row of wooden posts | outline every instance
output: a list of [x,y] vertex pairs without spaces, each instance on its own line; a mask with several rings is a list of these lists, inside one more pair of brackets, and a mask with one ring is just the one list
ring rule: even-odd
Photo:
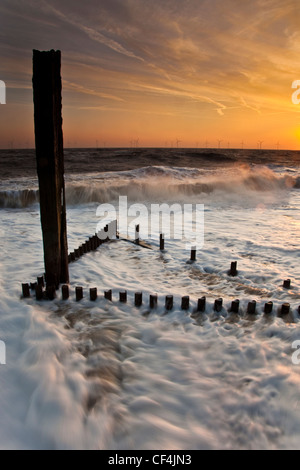
[[76,249],[68,255],[68,262],[70,263],[75,261],[87,253],[94,251],[103,244],[109,241],[114,237],[119,238],[119,235],[117,229],[117,221],[115,220],[106,225],[101,231],[96,234],[80,245],[78,249]]
[[[97,250],[98,247],[114,238],[119,239],[117,220],[114,220],[108,224],[100,231],[89,239],[68,255],[68,259],[69,263],[75,261],[85,254],[89,252]],[[22,294],[24,299],[30,297],[30,291],[35,291],[37,301],[38,300],[46,299],[51,300],[55,299],[57,287],[47,284],[45,292],[44,289],[46,283],[44,276],[37,277],[37,282],[31,283],[30,284],[26,283],[22,284]],[[231,263],[228,275],[234,277],[238,275],[237,264],[236,261]],[[135,244],[140,245],[139,231],[139,226],[136,226],[136,234],[134,242]],[[196,261],[196,248],[192,248],[190,259],[192,262]],[[291,280],[288,279],[283,282],[283,287],[287,289],[291,289]],[[63,299],[69,298],[67,291],[68,285],[62,286],[63,292]],[[160,234],[160,250],[164,250],[164,235]],[[91,300],[95,300],[95,289],[92,289],[90,294]],[[76,294],[76,300],[81,300],[80,297],[81,288],[78,288],[78,292]],[[183,307],[187,302],[187,297],[183,297]],[[150,296],[150,306],[155,301]],[[203,300],[200,299],[198,303],[198,308]],[[121,302],[125,293],[121,293]],[[233,311],[236,310],[235,304],[233,304]],[[254,307],[252,306],[249,304],[250,311]],[[169,306],[170,298],[167,303]]]
[[[45,285],[44,276],[37,277],[37,282],[30,283],[26,283],[22,284],[22,294],[23,298],[27,298],[31,297],[30,291],[34,291],[37,300],[47,299],[52,301],[56,295],[56,291],[55,287],[51,286],[47,286],[45,290]],[[69,285],[62,285],[62,297],[64,301],[69,298]],[[90,291],[90,300],[97,300],[97,289],[93,287]],[[76,287],[76,301],[81,300],[83,297],[80,298],[80,293],[84,289],[80,287]],[[291,280],[289,279],[284,281],[283,287],[289,289],[291,286]],[[105,291],[105,298],[111,301],[111,291]],[[120,301],[125,298],[124,293],[127,291],[122,291],[120,294]],[[249,305],[250,310],[253,309],[254,303],[256,301],[251,301]],[[203,301],[204,297],[198,300],[198,307]],[[188,297],[183,297],[183,303],[187,302]],[[140,293],[136,294],[137,298],[143,294]],[[233,303],[233,312],[236,308]],[[219,300],[215,301],[218,303]],[[230,275],[230,270],[228,274]],[[256,309],[256,302],[255,307]]]
[[[85,254],[89,252],[97,250],[98,247],[104,243],[107,242],[113,238],[119,239],[120,237],[118,230],[117,220],[114,220],[105,226],[102,230],[91,237],[89,239],[68,255],[68,262],[70,263],[75,261]],[[127,241],[131,241],[137,245],[144,247],[146,243],[142,242],[139,235],[140,231],[140,226],[136,224],[135,231],[135,236],[134,240],[126,238]],[[161,252],[165,250],[165,241],[164,234],[160,234],[160,238],[159,243]],[[196,261],[196,248],[192,247],[191,252],[190,261]],[[233,263],[230,271],[232,276],[237,275],[236,264],[234,268],[234,263]],[[151,246],[146,245],[147,249]]]
[[[75,261],[85,254],[89,252],[97,250],[97,248],[115,237],[119,238],[118,228],[116,219],[108,224],[99,232],[90,238],[77,249],[69,254],[69,262]],[[54,300],[56,296],[56,288],[53,286],[45,286],[45,281],[44,276],[39,276],[36,282],[28,284],[22,284],[22,290],[23,298],[28,298],[31,296],[30,291],[34,291],[36,300]],[[198,298],[196,312],[205,312],[206,308],[206,297]],[[165,307],[168,312],[174,308],[174,299],[173,295],[167,295],[165,299]],[[68,300],[70,296],[70,289],[68,283],[61,286],[62,300]],[[158,304],[158,294],[151,294],[149,297],[149,309],[155,309]],[[181,300],[181,310],[190,310],[190,296],[184,296]],[[143,306],[143,292],[136,292],[134,303],[137,308]],[[228,275],[233,277],[238,276],[237,261],[231,263]],[[246,313],[256,315],[256,301],[252,300],[248,305]],[[77,303],[83,299],[83,287],[75,287],[75,296]],[[223,309],[223,298],[215,299],[214,307],[214,311],[219,312]],[[239,314],[240,301],[235,299],[231,305],[230,312]],[[91,301],[96,301],[98,297],[97,288],[90,288],[89,295]],[[119,300],[122,304],[127,302],[127,291],[119,291]],[[290,304],[286,303],[281,306],[281,315],[287,315],[290,311]],[[273,309],[273,303],[269,302],[265,304],[264,313],[271,314]],[[112,301],[112,290],[108,290],[104,292],[104,299]],[[136,226],[136,234],[134,243],[140,245],[139,230],[139,226]],[[191,248],[190,261],[196,261],[196,248]],[[165,250],[164,235],[160,234],[160,250]],[[289,279],[284,281],[283,286],[285,288],[290,289],[291,285],[291,280]],[[298,310],[300,314],[300,305]]]
[[[45,299],[52,300],[56,297],[56,293],[55,289],[47,288],[44,291],[44,277],[38,278],[38,283],[27,285],[26,290],[23,291],[24,297],[30,297],[30,289],[35,291],[37,300],[41,300]],[[198,299],[194,312],[205,313],[207,305],[207,300],[205,296]],[[174,295],[167,295],[165,298],[165,309],[170,312],[174,307]],[[191,306],[190,296],[183,296],[181,299],[181,309],[185,311],[190,310]],[[232,300],[231,306],[228,311],[231,313],[239,314],[240,308],[240,299]],[[248,303],[247,310],[247,314],[252,315],[257,315],[257,302],[253,300]],[[63,285],[61,288],[61,297],[64,302],[70,298],[70,289],[69,285]],[[149,294],[149,308],[154,309],[158,307],[158,294]],[[134,303],[135,307],[141,307],[143,304],[143,292],[136,292],[134,295]],[[222,297],[215,300],[213,310],[218,313],[221,312],[224,307]],[[75,298],[78,303],[84,298],[84,291],[83,287],[75,287]],[[291,311],[291,305],[288,303],[284,303],[280,308],[279,314],[283,316],[288,315]],[[96,287],[89,289],[89,297],[90,301],[95,302],[98,298],[98,291]],[[273,302],[270,301],[265,303],[263,313],[267,314],[271,314],[273,310]],[[127,290],[119,291],[119,303],[127,303]],[[112,290],[106,290],[104,293],[104,298],[109,301],[113,302],[113,297]],[[297,310],[298,314],[300,314],[300,305]]]
[[[114,220],[105,226],[102,230],[91,237],[89,239],[68,255],[68,262],[70,263],[75,261],[81,257],[85,254],[89,252],[97,250],[98,247],[105,243],[109,241],[114,237],[119,240],[120,236],[118,230],[117,220]],[[238,275],[237,266],[237,262],[232,262],[228,275],[229,275],[234,277]],[[138,224],[135,228],[135,238],[133,242],[137,245],[141,245],[141,241],[139,235],[140,230],[140,226]],[[159,244],[161,252],[165,250],[165,241],[164,234],[160,234]],[[197,251],[195,247],[191,247],[190,261],[196,261],[196,257]],[[286,286],[284,287],[290,288],[290,286]]]
[[[102,231],[90,238],[76,249],[68,255],[68,259],[69,263],[75,261],[85,254],[89,252],[97,250],[98,247],[105,243],[109,241],[114,237],[119,240],[120,236],[118,230],[117,220],[114,220],[103,228]],[[231,263],[228,273],[229,276],[235,277],[238,275],[237,264],[237,260]],[[141,242],[139,237],[140,227],[138,224],[135,228],[135,238],[134,243],[139,246]],[[195,247],[191,247],[190,261],[195,263],[196,259],[197,251]],[[165,239],[163,234],[160,234],[160,250],[163,251],[165,250]],[[286,290],[291,288],[291,281],[292,280],[288,279],[283,281],[283,286]]]

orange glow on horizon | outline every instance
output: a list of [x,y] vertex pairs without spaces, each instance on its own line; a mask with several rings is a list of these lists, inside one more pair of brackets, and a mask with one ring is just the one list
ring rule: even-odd
[[53,48],[62,50],[63,112],[64,143],[66,147],[143,147],[242,148],[285,149],[300,150],[300,105],[292,104],[292,83],[300,78],[299,57],[299,24],[300,5],[288,0],[283,4],[275,0],[263,3],[259,0],[240,2],[229,0],[223,2],[191,0],[184,5],[175,0],[167,8],[162,2],[129,4],[126,21],[109,2],[99,2],[99,8],[93,11],[87,6],[84,12],[76,0],[72,4],[72,16],[66,2],[45,8],[41,5],[31,14],[29,5],[27,16],[20,9],[19,16],[3,13],[3,34],[15,47],[1,43],[2,58],[0,79],[7,84],[7,105],[0,105],[0,148],[25,148],[34,146],[32,91],[32,49],[48,50]]

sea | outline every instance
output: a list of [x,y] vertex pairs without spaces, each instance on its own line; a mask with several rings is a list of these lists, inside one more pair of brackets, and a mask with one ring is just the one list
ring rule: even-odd
[[[59,290],[54,301],[36,301],[33,291],[28,299],[22,298],[22,284],[33,282],[44,273],[42,237],[34,150],[0,150],[0,449],[195,450],[234,449],[251,450],[300,449],[300,205],[300,152],[279,150],[181,149],[110,148],[106,149],[65,149],[65,182],[66,186],[68,243],[70,253],[112,219],[121,219],[120,197],[128,203],[128,228],[123,224],[119,239],[114,238],[70,265],[70,299],[63,301]],[[165,205],[160,226],[149,231],[152,207]],[[159,237],[165,220],[173,225],[161,251]],[[181,232],[181,209],[189,211],[189,236]],[[190,260],[193,233],[201,234],[195,261]],[[197,311],[198,299],[206,296],[206,311]],[[174,303],[172,310],[165,309],[165,297],[173,295]],[[143,292],[143,305],[135,307],[135,292]],[[83,300],[76,302],[74,289],[83,286]],[[98,288],[98,298],[93,303],[89,297],[89,288]],[[237,262],[237,276],[227,275],[232,262]],[[195,228],[194,211],[201,208],[200,225]],[[140,225],[140,245],[134,243],[136,223]],[[150,308],[149,297],[155,294],[158,299],[156,308]],[[127,304],[119,301],[119,291],[127,291]],[[189,296],[189,309],[182,310],[181,299]],[[248,304],[256,300],[256,313],[248,313]],[[230,311],[234,300],[240,300],[238,313]],[[112,289],[112,302],[104,298],[104,291]],[[273,312],[266,314],[264,305],[273,302]],[[214,308],[216,299],[223,299],[221,311]],[[168,207],[177,207],[168,220]],[[283,288],[283,281],[291,280],[289,288]],[[289,304],[287,314],[282,312],[283,304]]]

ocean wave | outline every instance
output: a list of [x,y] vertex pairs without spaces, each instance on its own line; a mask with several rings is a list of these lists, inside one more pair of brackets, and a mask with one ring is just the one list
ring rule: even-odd
[[28,207],[34,204],[39,202],[39,191],[32,189],[23,189],[19,190],[6,190],[0,191],[0,208],[23,208]]
[[[240,167],[219,173],[189,168],[166,167],[152,166],[130,171],[103,173],[73,176],[66,182],[66,199],[69,206],[93,203],[106,203],[117,200],[121,196],[127,196],[130,201],[161,201],[181,199],[209,195],[221,198],[228,197],[237,198],[264,193],[276,193],[292,189],[300,189],[300,177],[296,177],[285,174],[279,174],[266,167]],[[39,202],[39,189],[21,189],[19,190],[0,190],[0,208],[24,208]]]

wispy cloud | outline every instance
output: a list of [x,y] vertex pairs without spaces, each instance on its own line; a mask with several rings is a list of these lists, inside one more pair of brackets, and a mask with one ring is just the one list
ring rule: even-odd
[[[174,117],[173,126],[177,114],[178,123],[190,116],[186,129],[190,129],[192,120],[197,128],[197,116],[212,122],[241,122],[244,116],[253,126],[265,116],[274,116],[286,113],[290,116],[298,110],[290,104],[290,86],[292,81],[299,78],[299,28],[300,0],[237,0],[164,0],[91,0],[84,2],[77,0],[1,0],[0,11],[0,46],[2,74],[1,78],[11,82],[11,91],[16,90],[15,101],[19,99],[16,88],[27,90],[31,87],[31,52],[33,48],[47,49],[56,48],[63,51],[64,106],[77,106],[78,112],[98,111],[100,117],[106,110],[154,115],[159,130],[159,116]],[[129,118],[124,127],[131,127]]]
[[90,95],[108,100],[119,101],[117,102],[122,102],[125,101],[121,98],[117,96],[112,95],[100,92],[94,89],[88,88],[82,85],[64,80],[63,79],[63,84],[65,89],[69,91],[73,91],[81,93]]
[[108,37],[104,34],[98,30],[92,27],[85,24],[85,18],[77,19],[71,14],[65,14],[57,8],[52,5],[44,0],[42,0],[42,4],[45,9],[55,14],[62,21],[70,24],[86,34],[90,39],[94,41],[104,45],[114,51],[120,54],[143,61],[143,59],[135,54],[131,51],[126,49],[123,45],[119,43],[115,40]]

